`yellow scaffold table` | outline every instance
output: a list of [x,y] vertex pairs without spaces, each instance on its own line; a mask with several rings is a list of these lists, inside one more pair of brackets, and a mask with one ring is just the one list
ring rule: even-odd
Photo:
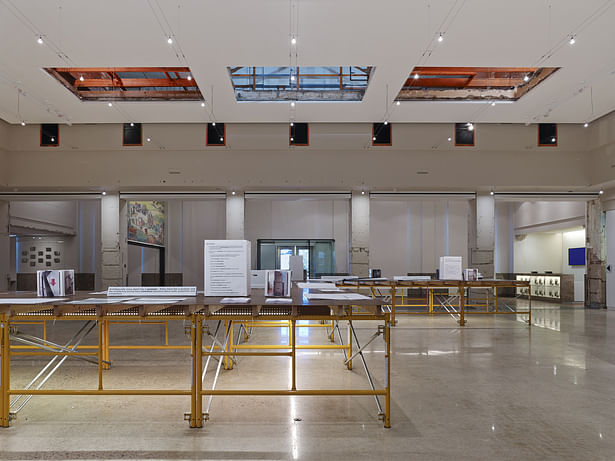
[[[129,300],[111,301],[89,304],[74,304],[89,299],[88,293],[80,293],[57,302],[24,304],[28,299],[35,298],[35,293],[0,293],[0,427],[8,427],[15,414],[15,408],[20,409],[33,395],[67,395],[90,396],[104,395],[183,396],[190,397],[190,413],[184,415],[192,428],[200,428],[209,417],[208,412],[203,412],[203,396],[209,396],[209,404],[215,395],[236,396],[374,396],[385,428],[390,427],[390,390],[391,314],[383,310],[384,301],[380,298],[348,301],[328,300],[308,300],[303,290],[293,288],[291,301],[280,304],[268,304],[261,290],[253,290],[249,303],[221,304],[221,298],[213,298],[200,295],[162,304],[151,304]],[[344,353],[346,367],[352,370],[352,360],[361,360],[370,385],[370,389],[297,389],[296,352],[298,348],[295,342],[297,321],[315,321],[333,326],[328,335],[332,341],[336,331],[341,344],[321,346],[341,349]],[[104,371],[111,366],[109,349],[163,349],[189,347],[191,354],[191,385],[189,389],[105,389],[103,379]],[[227,369],[232,369],[232,362],[239,356],[267,357],[280,356],[291,358],[291,385],[285,389],[215,389],[216,381],[222,362]],[[137,327],[150,324],[166,324],[173,319],[190,324],[190,346],[169,346],[167,333],[164,345],[140,346],[121,345],[113,346],[109,344],[109,328],[116,323],[131,323]],[[271,322],[280,320],[289,322],[289,344],[269,346],[271,350],[263,352],[241,348],[231,340],[233,323],[243,326],[250,322]],[[92,362],[98,368],[98,386],[94,389],[43,389],[50,367],[54,370],[68,358]],[[31,323],[39,326],[42,322],[63,320],[82,321],[83,325],[66,344],[61,344],[21,333],[16,326]],[[50,357],[50,362],[25,388],[13,389],[10,383],[10,357],[26,355]],[[382,336],[385,342],[383,387],[376,388],[362,350],[378,336]],[[353,321],[376,320],[376,332],[361,348],[353,325]],[[218,358],[218,369],[210,390],[202,387],[210,358]],[[80,345],[88,333],[98,330],[98,345]],[[342,321],[348,325],[347,344],[343,341],[339,325]],[[360,306],[364,312],[360,315],[354,314],[353,306]],[[206,321],[216,325],[214,335]],[[205,344],[204,336],[211,339],[211,344]],[[384,410],[380,403],[381,396],[385,399]],[[222,332],[222,339],[218,339],[218,331]]]
[[[396,314],[424,314],[431,315],[440,314],[457,316],[459,325],[465,326],[466,322],[465,316],[478,314],[487,315],[528,315],[527,323],[531,325],[531,309],[532,299],[530,281],[483,279],[475,281],[437,280],[394,280],[382,278],[378,279],[349,279],[336,282],[337,287],[354,288],[358,291],[368,288],[373,296],[385,296],[390,297],[390,309],[392,326],[396,324]],[[528,288],[528,309],[516,310],[504,303],[502,309],[498,300],[497,289],[502,288],[517,288],[520,287]],[[403,304],[398,302],[399,290],[421,288],[426,290],[426,297],[423,304]],[[470,289],[485,289],[487,293],[484,303],[476,304],[468,303]],[[456,289],[455,295],[445,295],[438,299],[436,290],[445,290]],[[397,307],[425,307],[425,311],[397,311]],[[482,307],[484,310],[467,310],[468,307]],[[436,306],[443,307],[441,311],[434,310]],[[493,293],[491,298],[489,292]]]

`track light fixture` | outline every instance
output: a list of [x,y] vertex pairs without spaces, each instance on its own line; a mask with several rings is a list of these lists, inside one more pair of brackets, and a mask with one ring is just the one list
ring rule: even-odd
[[134,127],[134,122],[131,122],[130,125],[132,127]]
[[187,78],[188,81],[191,81],[192,80],[192,76],[190,75],[188,75]]
[[602,195],[604,194],[604,190],[602,189],[600,189],[599,194]]
[[221,137],[219,138],[220,142],[223,142],[225,140],[223,139],[225,138]]
[[82,74],[79,78],[79,79],[82,83],[84,80],[84,78]]
[[51,137],[50,141],[51,139],[51,142],[55,142],[55,137]]
[[146,139],[147,142],[150,142],[151,140],[150,136],[149,138],[148,136]]
[[385,120],[384,123],[385,126],[388,125],[389,121],[388,123],[388,120]]
[[201,107],[205,107],[205,102],[201,102],[200,106],[201,104]]
[[25,121],[21,121],[21,126],[26,126],[26,125]]
[[294,122],[291,121],[290,124],[291,128],[292,127],[294,126]]
[[585,122],[583,126],[585,127],[583,128],[587,128],[589,126],[588,122]]
[[448,137],[447,140],[449,142],[453,141],[452,140],[452,137]]
[[492,189],[490,192],[491,197],[492,196],[494,196],[494,192]]
[[398,107],[400,105],[400,101],[396,101],[395,105],[396,104]]
[[469,122],[467,123],[467,127],[469,131],[473,131],[474,130],[474,126],[473,123]]
[[377,137],[376,139],[376,136],[373,136],[372,139],[374,141],[376,141]]
[[291,107],[295,107],[295,103],[293,100],[290,104]]
[[214,122],[216,121],[212,122],[212,126],[216,126],[216,122]]
[[169,36],[167,40],[167,42],[169,45],[173,44],[173,40],[171,36]]
[[441,43],[444,40],[443,35],[444,34],[440,33],[437,39],[437,41]]
[[524,82],[528,82],[530,79],[529,75],[526,74],[523,78]]
[[552,143],[555,143],[556,141],[556,137],[552,137],[551,140]]
[[419,79],[419,74],[417,73],[415,73],[414,77],[415,81],[417,79]]
[[231,193],[231,195],[235,196],[236,195],[236,191],[234,189]]
[[107,194],[106,191],[103,191],[102,194],[104,196],[108,195]]
[[573,35],[571,35],[569,39],[569,43],[570,45],[574,45],[576,42],[575,36]]
[[294,137],[291,137],[290,140],[292,143],[294,141]]
[[112,105],[112,102],[108,102],[108,107],[112,107],[113,103]]
[[297,42],[296,37],[293,36],[291,39],[291,43],[292,45],[296,45]]
[[41,35],[39,35],[37,39],[37,43],[42,45],[44,43],[43,39]]

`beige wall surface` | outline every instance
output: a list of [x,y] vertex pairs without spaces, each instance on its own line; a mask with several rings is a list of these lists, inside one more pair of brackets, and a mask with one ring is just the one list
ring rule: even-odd
[[[446,138],[453,135],[453,124],[393,124],[393,145],[389,147],[371,147],[371,124],[310,124],[310,147],[288,147],[288,126],[284,124],[233,124],[227,126],[228,147],[204,147],[204,124],[175,124],[143,125],[144,147],[121,147],[121,124],[105,125],[60,126],[60,147],[39,148],[39,126],[8,126],[8,147],[4,183],[10,188],[105,188],[109,190],[135,188],[220,188],[224,189],[293,188],[359,189],[362,185],[369,189],[424,189],[531,188],[586,188],[590,182],[591,165],[588,161],[587,141],[588,131],[577,125],[560,125],[558,147],[537,147],[537,126],[478,124],[476,130],[476,147],[455,147]],[[145,140],[149,136],[153,139],[149,144]]]

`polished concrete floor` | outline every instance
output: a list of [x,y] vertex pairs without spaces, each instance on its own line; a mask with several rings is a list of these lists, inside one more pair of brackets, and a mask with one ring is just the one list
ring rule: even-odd
[[[202,429],[190,429],[182,414],[189,409],[189,397],[78,397],[36,396],[21,410],[10,428],[0,430],[0,459],[180,459],[261,460],[614,460],[615,452],[615,312],[549,304],[535,304],[532,328],[515,316],[471,317],[466,328],[459,328],[451,317],[400,316],[393,333],[392,382],[392,429],[383,429],[373,397],[217,397],[212,401],[209,420]],[[189,352],[181,350],[156,353],[138,351],[112,352],[113,368],[105,373],[106,388],[189,388]],[[356,361],[353,372],[345,370],[340,352],[305,351],[298,354],[298,388],[331,387],[368,388],[361,365]],[[234,370],[221,372],[218,388],[285,388],[289,380],[289,358],[241,358]],[[45,388],[95,388],[97,381],[96,367],[71,359],[50,379]],[[111,338],[115,344],[160,342],[164,337],[160,326],[115,326]],[[12,364],[12,387],[24,386],[42,366],[39,359],[15,357]],[[365,354],[378,386],[382,386],[384,342],[378,337]],[[250,343],[267,343],[286,339],[284,328],[255,330]],[[297,342],[327,343],[323,328],[300,328]],[[49,325],[50,338],[65,339],[76,323],[58,322]],[[171,328],[171,343],[188,344],[183,325],[177,321]],[[357,325],[360,339],[365,341],[374,333],[375,321]]]

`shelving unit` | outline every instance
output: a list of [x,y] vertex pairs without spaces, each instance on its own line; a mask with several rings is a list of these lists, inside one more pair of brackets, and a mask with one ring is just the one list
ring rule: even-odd
[[[557,302],[572,302],[574,299],[574,276],[570,274],[516,274],[515,278],[519,281],[529,281],[530,283],[532,297]],[[518,287],[515,295],[524,297],[528,296],[530,287]]]

